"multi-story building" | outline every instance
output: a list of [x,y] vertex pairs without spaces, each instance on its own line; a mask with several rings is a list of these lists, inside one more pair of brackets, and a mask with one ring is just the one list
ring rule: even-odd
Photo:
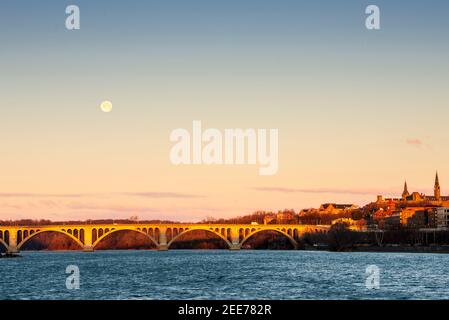
[[380,226],[387,229],[396,229],[401,227],[402,216],[401,211],[394,211],[389,215],[387,216],[382,219],[381,223],[379,223]]
[[424,228],[429,226],[428,211],[424,208],[408,208],[402,211],[402,225],[405,226],[413,228]]
[[350,211],[358,208],[358,206],[353,204],[343,204],[329,203],[325,203],[320,206],[319,211],[320,214],[338,214],[346,212],[350,212]]
[[386,228],[397,228],[401,227],[420,228],[432,228],[436,227],[436,215],[434,211],[437,208],[417,207],[407,207],[402,209],[394,210],[387,210],[379,209],[373,216],[374,221],[380,226],[384,226]]
[[437,208],[434,208],[433,211],[435,215],[436,219],[436,224],[437,228],[448,228],[449,224],[449,207],[441,207]]

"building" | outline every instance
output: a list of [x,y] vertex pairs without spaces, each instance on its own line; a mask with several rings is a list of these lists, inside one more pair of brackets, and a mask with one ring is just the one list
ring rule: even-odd
[[358,208],[359,207],[353,204],[343,204],[329,203],[325,203],[320,206],[319,211],[320,214],[338,214],[347,212],[351,212],[350,211]]
[[276,217],[277,223],[287,223],[293,220],[295,220],[295,212],[293,211],[284,211],[276,213]]
[[405,181],[403,190],[401,198],[390,198],[384,199],[382,195],[378,195],[376,202],[379,206],[386,205],[387,201],[391,205],[406,207],[411,206],[434,207],[449,206],[449,196],[441,196],[441,190],[439,182],[438,172],[436,172],[434,186],[434,191],[433,195],[426,195],[422,193],[416,192],[410,193],[408,189],[407,182]]
[[401,211],[401,224],[408,227],[415,228],[421,228],[428,227],[429,225],[429,221],[428,212],[426,208],[419,207],[415,207],[413,208],[406,208]]
[[419,207],[407,207],[402,209],[392,210],[388,210],[380,209],[376,211],[373,215],[373,220],[379,227],[392,228],[408,227],[411,228],[432,228],[436,227],[436,215],[434,211],[437,208]]
[[438,208],[434,208],[433,211],[435,215],[436,219],[436,227],[439,228],[448,228],[449,224],[449,207],[442,207]]
[[386,216],[384,219],[380,221],[379,225],[381,228],[392,229],[397,229],[401,227],[402,221],[402,212],[398,210],[397,211],[393,211],[390,215]]

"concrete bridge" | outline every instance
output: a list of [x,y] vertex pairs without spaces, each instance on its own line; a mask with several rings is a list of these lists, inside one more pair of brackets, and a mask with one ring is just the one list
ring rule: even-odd
[[186,233],[196,230],[206,230],[211,237],[217,236],[223,240],[231,250],[239,250],[245,242],[254,235],[260,232],[269,231],[274,231],[286,237],[296,249],[299,244],[299,237],[305,233],[327,232],[331,226],[315,225],[294,225],[282,224],[264,225],[242,224],[183,224],[97,224],[93,225],[89,224],[59,225],[35,226],[0,226],[0,246],[3,245],[9,253],[17,253],[31,239],[37,235],[46,232],[57,232],[65,235],[70,238],[78,244],[83,251],[93,251],[100,242],[106,237],[118,231],[133,231],[145,235],[150,241],[154,243],[159,250],[168,250],[173,242]]

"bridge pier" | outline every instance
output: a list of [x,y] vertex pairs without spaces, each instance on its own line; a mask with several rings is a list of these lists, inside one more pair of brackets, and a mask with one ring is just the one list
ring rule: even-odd
[[83,251],[86,252],[93,252],[94,250],[94,248],[92,238],[92,228],[90,227],[85,227],[84,230],[84,242]]
[[237,228],[232,228],[231,231],[231,243],[230,250],[240,250],[240,244],[239,229]]
[[18,246],[8,246],[7,251],[7,253],[12,254],[19,253],[19,251],[17,247]]
[[167,237],[167,233],[166,235],[167,229],[168,228],[162,227],[161,227],[159,232],[159,241],[158,250],[161,251],[166,251],[168,250]]
[[9,242],[7,250],[7,253],[18,253],[19,251],[17,241],[17,230],[13,229],[9,232]]
[[93,246],[91,245],[86,245],[83,247],[83,251],[86,252],[93,252],[94,250]]

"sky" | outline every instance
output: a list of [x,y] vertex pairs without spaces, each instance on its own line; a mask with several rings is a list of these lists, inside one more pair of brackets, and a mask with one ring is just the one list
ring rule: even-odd
[[[432,192],[435,170],[439,172],[442,194],[449,195],[449,133],[446,126],[449,114],[448,1],[337,1],[287,0],[47,1],[1,0],[0,8],[0,219],[42,219],[63,220],[116,218],[165,219],[195,221],[210,217],[235,217],[255,211],[310,208],[327,202],[367,204],[379,194],[399,196],[406,178],[410,191]],[[173,165],[168,157],[171,149],[170,133],[177,128],[192,130],[193,120],[200,120],[204,128],[234,128],[279,129],[279,170],[274,176],[260,176],[255,165]],[[381,30],[367,30],[365,8],[371,4],[379,5]],[[65,7],[74,4],[80,7],[80,30],[67,30]],[[104,114],[99,107],[103,100],[112,101],[113,111]]]

